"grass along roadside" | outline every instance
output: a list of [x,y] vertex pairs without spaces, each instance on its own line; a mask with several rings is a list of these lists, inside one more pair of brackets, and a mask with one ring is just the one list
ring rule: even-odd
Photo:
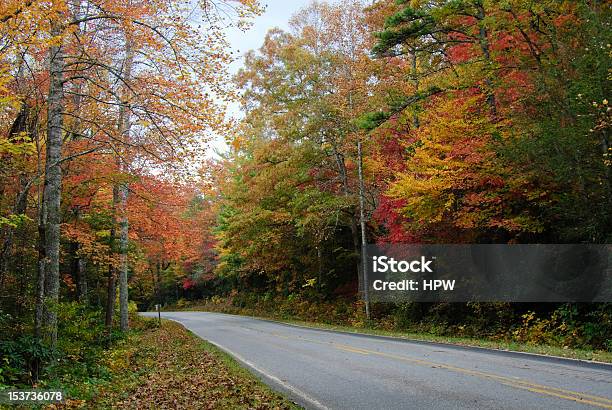
[[161,328],[152,327],[132,336],[122,349],[118,349],[110,353],[106,359],[112,363],[112,382],[107,384],[92,401],[81,403],[85,408],[158,409],[170,408],[179,409],[298,409],[293,403],[271,390],[229,356],[212,345],[192,334],[178,323],[163,320]]
[[330,324],[300,320],[299,318],[283,317],[260,311],[254,312],[249,309],[244,309],[224,304],[207,303],[206,305],[196,305],[185,307],[178,307],[174,306],[165,308],[166,311],[204,311],[248,316],[288,324],[320,329],[331,330],[351,333],[392,337],[409,340],[485,348],[497,350],[521,352],[597,362],[612,363],[612,352],[605,351],[568,348],[539,344],[532,344],[492,340],[480,338],[444,336],[427,333],[421,333],[385,330],[370,326],[357,327],[345,325]]
[[402,339],[464,346],[477,347],[505,351],[513,351],[589,361],[608,363],[612,363],[612,352],[583,350],[570,348],[566,349],[558,347],[545,345],[534,345],[512,342],[494,341],[483,339],[442,336],[423,333],[415,333],[383,330],[371,328],[357,328],[345,326],[332,325],[294,320],[283,320],[265,319],[295,325],[358,334],[362,334],[393,337]]

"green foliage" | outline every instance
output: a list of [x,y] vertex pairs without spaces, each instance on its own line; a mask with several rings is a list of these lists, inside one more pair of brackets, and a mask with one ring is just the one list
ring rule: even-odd
[[[378,55],[383,55],[398,45],[404,43],[409,39],[430,34],[435,27],[435,20],[432,15],[423,9],[419,9],[408,6],[397,13],[390,16],[386,19],[384,31],[376,33],[375,34],[379,41],[373,49],[374,53]],[[406,2],[397,2],[399,4]]]
[[0,216],[0,227],[7,226],[15,229],[18,228],[27,222],[32,222],[31,218],[24,214],[12,214],[5,217]]
[[72,397],[87,399],[91,398],[100,384],[109,380],[110,375],[108,366],[102,361],[109,347],[111,348],[122,340],[126,335],[115,330],[110,334],[105,330],[102,312],[76,302],[60,303],[58,310],[58,317],[59,321],[57,349],[54,355],[54,359],[47,364],[42,375],[42,385],[54,388],[62,388]]
[[25,133],[21,133],[18,135],[13,137],[9,140],[4,139],[0,139],[0,154],[7,154],[11,156],[18,156],[31,155],[36,152],[36,146],[34,142],[31,142],[30,137]]
[[376,128],[389,119],[390,115],[388,113],[381,111],[376,112],[366,113],[356,120],[356,125],[363,130],[370,131]]
[[[114,364],[112,358],[123,358],[126,340],[131,334],[114,330],[109,333],[104,326],[104,320],[102,312],[87,305],[75,302],[64,302],[57,305],[59,323],[57,344],[55,349],[51,349],[47,342],[30,335],[22,335],[14,338],[0,339],[0,387],[30,388],[35,381],[41,388],[58,388],[66,392],[70,397],[90,400],[111,378]],[[142,321],[135,315],[137,306],[131,301],[130,307],[132,325],[139,330]],[[4,328],[13,319],[6,315],[0,315],[0,327]]]
[[25,388],[29,387],[38,373],[41,366],[45,363],[49,362],[53,355],[52,350],[45,344],[39,340],[29,335],[24,335],[14,339],[0,341],[0,379],[0,387],[7,387],[11,386]]
[[509,178],[509,185],[520,184],[526,189],[541,191],[544,195],[532,197],[532,203],[537,205],[541,221],[546,225],[549,241],[572,242],[609,242],[612,234],[612,193],[610,183],[610,163],[607,159],[606,147],[610,147],[609,134],[610,127],[608,99],[611,91],[609,69],[612,58],[610,50],[610,31],[601,28],[611,26],[612,16],[608,7],[601,12],[580,3],[576,14],[581,24],[564,26],[557,34],[559,43],[577,42],[580,46],[560,47],[551,59],[543,60],[534,78],[536,88],[534,94],[527,97],[526,101],[532,108],[527,112],[515,111],[515,126],[523,133],[517,133],[498,149],[503,159],[509,162],[515,171]]
[[533,344],[545,344],[566,347],[594,347],[609,351],[612,344],[612,323],[610,319],[612,315],[612,306],[608,304],[599,304],[594,310],[588,307],[572,304],[565,304],[554,310],[550,315],[542,316],[533,311],[528,311],[521,316],[523,322],[511,333],[514,339],[521,342]]

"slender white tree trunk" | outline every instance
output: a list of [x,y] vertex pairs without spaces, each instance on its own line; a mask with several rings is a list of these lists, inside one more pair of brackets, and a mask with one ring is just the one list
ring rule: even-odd
[[[45,291],[45,314],[46,328],[53,347],[57,340],[57,306],[59,291],[59,267],[61,204],[61,188],[62,180],[61,159],[63,138],[62,134],[63,120],[63,74],[64,66],[62,44],[50,46],[49,62],[50,80],[48,99],[48,122],[46,152],[45,177],[43,200],[43,207],[46,218],[45,229],[45,258],[44,265]],[[51,36],[58,36],[62,33],[59,24],[54,23],[51,30]]]
[[128,237],[129,223],[126,213],[128,194],[128,184],[125,182],[120,185],[120,205],[122,213],[120,224],[120,263],[119,282],[120,304],[120,327],[123,332],[129,329],[128,307],[128,263],[127,259],[128,241]]
[[367,261],[366,248],[367,242],[365,216],[365,185],[363,171],[363,165],[362,144],[361,139],[358,139],[357,145],[358,153],[358,168],[359,190],[360,219],[361,237],[361,258],[363,277],[363,290],[366,314],[367,319],[370,319],[370,310],[369,289],[368,280]]
[[[119,281],[120,307],[120,327],[123,332],[129,329],[128,303],[128,261],[127,257],[128,247],[129,222],[127,215],[127,205],[129,190],[128,182],[124,180],[119,185],[120,234],[119,238],[120,258]],[[119,123],[119,129],[121,134],[124,139],[129,140],[130,126],[129,110],[127,106],[129,90],[124,86],[123,101],[120,108]],[[133,51],[131,47],[130,40],[126,37],[126,56],[123,69],[123,81],[128,84],[131,79],[133,59]],[[126,158],[123,158],[123,170],[127,170]]]

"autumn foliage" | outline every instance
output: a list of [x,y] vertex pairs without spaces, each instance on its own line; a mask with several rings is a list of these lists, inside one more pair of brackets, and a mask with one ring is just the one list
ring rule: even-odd
[[[611,17],[609,4],[600,1],[430,0],[314,2],[294,15],[287,30],[271,29],[259,49],[248,52],[236,76],[229,75],[228,64],[235,58],[226,40],[226,26],[245,28],[261,10],[256,1],[3,0],[0,9],[0,324],[12,331],[0,334],[0,342],[23,336],[40,348],[60,349],[68,320],[61,309],[100,321],[101,333],[111,340],[116,326],[128,330],[128,296],[141,308],[221,295],[237,302],[243,293],[256,296],[258,306],[280,298],[318,303],[356,299],[362,235],[369,242],[408,243],[608,243],[612,237],[611,149],[610,144]],[[447,311],[453,320],[474,307],[396,307],[404,319]],[[30,383],[44,372],[41,366],[50,359],[42,354],[16,370],[10,382]],[[213,159],[206,155],[208,142],[220,136],[228,141],[228,151]],[[243,113],[234,119],[226,115],[227,104],[239,102]],[[594,343],[601,347],[603,330],[594,325]],[[495,314],[513,311],[516,307],[502,307]],[[609,314],[597,306],[597,318]],[[537,307],[546,313],[557,308]]]

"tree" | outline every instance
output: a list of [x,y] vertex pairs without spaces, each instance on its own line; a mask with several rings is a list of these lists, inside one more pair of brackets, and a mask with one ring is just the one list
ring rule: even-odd
[[[390,184],[388,194],[395,202],[400,214],[414,227],[419,223],[423,229],[416,229],[436,241],[451,231],[438,225],[446,219],[456,233],[451,240],[485,241],[532,240],[538,237],[553,241],[568,240],[556,232],[568,222],[558,223],[560,214],[569,217],[576,212],[555,206],[571,196],[574,204],[581,201],[572,194],[581,183],[563,170],[583,166],[571,158],[577,150],[591,156],[595,152],[581,144],[586,141],[575,136],[586,133],[584,128],[565,140],[570,152],[560,153],[557,143],[548,138],[549,131],[541,127],[552,117],[556,125],[548,129],[562,130],[558,123],[572,122],[576,111],[568,109],[568,80],[572,78],[561,44],[571,38],[576,42],[579,36],[570,32],[566,22],[573,18],[594,21],[599,27],[606,15],[597,5],[543,2],[536,5],[522,1],[501,3],[481,1],[433,2],[403,2],[401,8],[390,12],[385,29],[377,34],[379,41],[374,50],[378,55],[392,60],[404,58],[405,53],[417,58],[417,69],[421,66],[417,88],[398,102],[392,101],[383,116],[373,112],[363,123],[371,129],[388,122],[373,134],[382,136],[398,125],[403,126],[406,117],[425,107],[427,127],[418,127],[401,138],[400,142],[409,148],[405,164],[400,167],[399,179]],[[594,160],[589,160],[586,172],[599,181],[602,171]],[[599,192],[596,202],[602,206],[610,195],[593,186],[591,192]],[[554,112],[541,109],[543,100],[557,107]],[[598,213],[598,221],[608,220],[608,212]],[[446,134],[450,126],[466,127]],[[556,174],[560,177],[549,180],[542,176]],[[588,76],[602,77],[602,73],[591,72]],[[488,107],[488,114],[482,107],[483,98]],[[453,159],[460,159],[454,168],[450,165]],[[545,118],[535,114],[547,111]],[[555,166],[547,161],[555,157]],[[593,101],[605,98],[600,94]],[[555,209],[554,216],[546,209]]]
[[[64,51],[61,36],[61,21],[52,21],[50,34],[53,42],[58,42],[49,47],[49,83],[47,117],[47,134],[44,189],[40,222],[44,227],[44,259],[39,262],[41,266],[38,274],[45,279],[44,295],[47,300],[45,304],[45,319],[52,345],[57,342],[57,315],[55,311],[59,296],[60,216],[62,172],[60,163],[62,159],[63,127]],[[43,279],[38,279],[40,284]]]
[[[257,3],[247,0],[234,4],[204,0],[198,4],[204,24],[199,29],[181,17],[193,11],[179,2],[158,0],[154,2],[46,2],[9,2],[1,8],[3,62],[22,60],[34,85],[48,84],[46,106],[43,100],[38,108],[47,110],[44,170],[25,183],[24,187],[32,187],[44,175],[44,191],[40,208],[40,261],[36,333],[45,328],[53,345],[57,337],[56,311],[60,287],[61,218],[65,208],[62,204],[62,174],[70,160],[83,156],[116,154],[121,157],[121,168],[105,175],[116,181],[129,181],[128,173],[144,175],[162,169],[172,170],[178,179],[185,177],[186,163],[202,155],[203,133],[209,129],[225,130],[222,102],[230,97],[224,66],[231,58],[220,30],[229,15],[247,17],[257,11]],[[127,328],[127,301],[128,243],[127,220],[121,217],[119,232],[119,249],[123,256],[120,272],[120,288],[122,296],[122,327]],[[118,184],[119,214],[126,215],[128,189],[126,184]],[[132,52],[134,56],[131,70],[124,63]],[[73,249],[73,255],[83,254],[78,244]],[[8,70],[7,77],[18,78],[20,74]],[[133,159],[139,167],[126,167]],[[115,124],[118,116],[123,118],[120,125]],[[126,49],[125,37],[131,39]]]
[[[128,330],[128,243],[129,223],[127,215],[127,211],[129,188],[127,181],[123,181],[117,188],[119,200],[120,212],[120,259],[119,282],[120,304],[120,327],[122,331]],[[119,133],[129,144],[130,138],[131,121],[128,114],[126,108],[129,103],[129,90],[127,86],[123,86],[123,100],[120,107],[119,116]],[[123,65],[123,79],[126,84],[131,83],[132,69],[134,54],[130,39],[126,37],[125,44],[125,59]]]
[[[290,163],[296,167],[308,166],[317,177],[313,182],[298,182],[303,185],[311,184],[327,194],[343,197],[341,201],[336,201],[343,225],[350,228],[355,267],[360,266],[361,245],[358,206],[359,202],[358,143],[361,136],[354,122],[355,114],[367,110],[367,96],[373,88],[382,88],[382,84],[373,81],[381,67],[369,58],[369,42],[362,2],[351,2],[336,7],[325,3],[314,3],[297,14],[292,20],[290,34],[275,30],[269,33],[259,54],[252,53],[247,56],[246,68],[238,74],[238,84],[245,89],[243,96],[246,115],[244,131],[236,142],[238,153],[244,152],[247,158],[251,148],[276,151],[280,158],[292,157],[294,151],[316,161],[309,164]],[[315,237],[314,249],[321,248]],[[374,205],[368,201],[370,210]],[[312,198],[323,197],[315,194]],[[314,205],[309,209],[319,208]]]

